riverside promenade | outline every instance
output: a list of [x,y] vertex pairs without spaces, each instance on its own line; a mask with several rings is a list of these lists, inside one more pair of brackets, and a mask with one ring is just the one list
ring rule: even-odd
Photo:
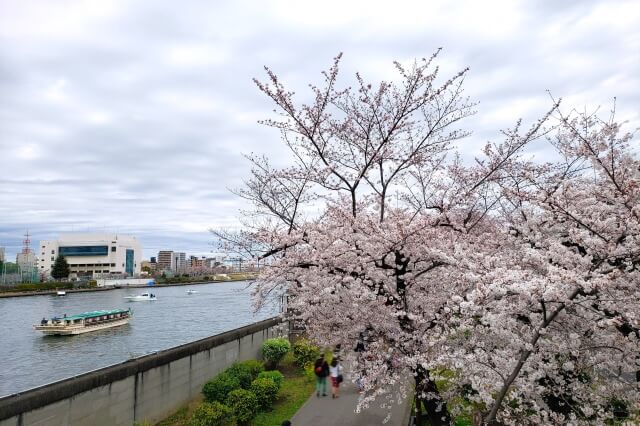
[[[309,399],[291,419],[292,426],[371,426],[380,425],[407,426],[409,422],[411,403],[410,397],[402,400],[400,404],[394,403],[391,409],[379,407],[384,399],[379,398],[359,413],[355,412],[359,394],[356,387],[351,381],[348,372],[340,389],[340,398],[332,399],[330,392],[330,382],[328,382],[328,397],[317,397],[315,393]],[[391,416],[387,422],[383,423],[390,412]]]

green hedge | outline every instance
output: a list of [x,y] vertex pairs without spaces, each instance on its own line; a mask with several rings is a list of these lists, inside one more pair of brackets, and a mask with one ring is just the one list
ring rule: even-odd
[[233,412],[236,418],[240,422],[249,422],[257,413],[258,405],[258,401],[254,393],[244,389],[237,389],[230,392],[227,398],[226,402]]
[[235,363],[225,371],[238,379],[242,388],[247,389],[251,386],[251,382],[257,378],[260,372],[264,371],[264,365],[261,361],[253,360],[246,360],[248,361],[239,362]]
[[320,355],[320,348],[316,345],[310,340],[302,338],[296,341],[293,345],[293,355],[295,362],[299,367],[303,368],[307,365],[313,363]]
[[217,401],[221,402],[225,401],[229,393],[234,390],[239,389],[241,385],[239,379],[235,376],[226,371],[225,371],[206,383],[203,388],[202,392],[207,402],[212,402]]
[[260,373],[259,372],[258,378],[264,378],[272,380],[276,385],[279,390],[283,384],[284,378],[283,374],[279,371],[275,370],[270,370],[272,371],[264,371]]
[[233,411],[227,406],[216,401],[211,403],[205,402],[200,405],[195,411],[189,422],[189,426],[231,426],[235,424],[235,421]]
[[287,354],[291,348],[289,341],[285,338],[273,338],[265,341],[262,345],[262,352],[264,359],[268,362],[275,368],[280,360]]
[[250,390],[256,397],[259,409],[263,411],[270,410],[277,396],[278,391],[278,387],[272,378],[258,378],[252,382]]

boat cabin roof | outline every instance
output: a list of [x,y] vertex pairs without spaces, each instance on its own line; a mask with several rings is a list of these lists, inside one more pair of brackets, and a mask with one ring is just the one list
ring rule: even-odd
[[59,320],[71,320],[84,319],[102,316],[105,315],[109,315],[121,313],[127,313],[129,310],[121,309],[114,310],[103,310],[87,312],[65,317],[55,317],[52,319]]

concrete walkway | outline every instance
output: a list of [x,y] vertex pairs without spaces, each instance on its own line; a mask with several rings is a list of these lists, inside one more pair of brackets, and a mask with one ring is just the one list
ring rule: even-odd
[[[382,425],[389,412],[388,408],[380,408],[381,398],[373,402],[369,407],[359,413],[355,413],[359,395],[357,389],[350,379],[347,374],[344,381],[341,385],[339,398],[332,399],[330,393],[330,380],[328,379],[327,387],[329,392],[327,397],[317,397],[315,392],[291,420],[292,426],[369,426]],[[394,404],[391,410],[391,416],[386,425],[401,426],[408,426],[410,411],[410,399],[406,399],[400,404]]]

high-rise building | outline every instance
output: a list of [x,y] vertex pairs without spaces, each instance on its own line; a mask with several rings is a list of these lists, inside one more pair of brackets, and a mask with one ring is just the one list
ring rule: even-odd
[[5,262],[5,249],[4,247],[0,247],[0,262]]
[[56,258],[60,254],[64,256],[69,265],[71,274],[86,276],[93,276],[107,274],[134,276],[140,274],[142,257],[142,247],[136,238],[132,236],[109,234],[61,234],[58,240],[41,241],[39,248],[40,261],[38,269],[41,273],[50,274]]
[[164,250],[159,252],[157,258],[157,270],[160,271],[167,271],[165,270],[174,271],[175,269],[175,261],[173,256],[174,252],[172,251]]
[[185,270],[187,266],[186,253],[182,252],[173,252],[173,256],[175,268],[174,271],[179,272],[181,272]]

